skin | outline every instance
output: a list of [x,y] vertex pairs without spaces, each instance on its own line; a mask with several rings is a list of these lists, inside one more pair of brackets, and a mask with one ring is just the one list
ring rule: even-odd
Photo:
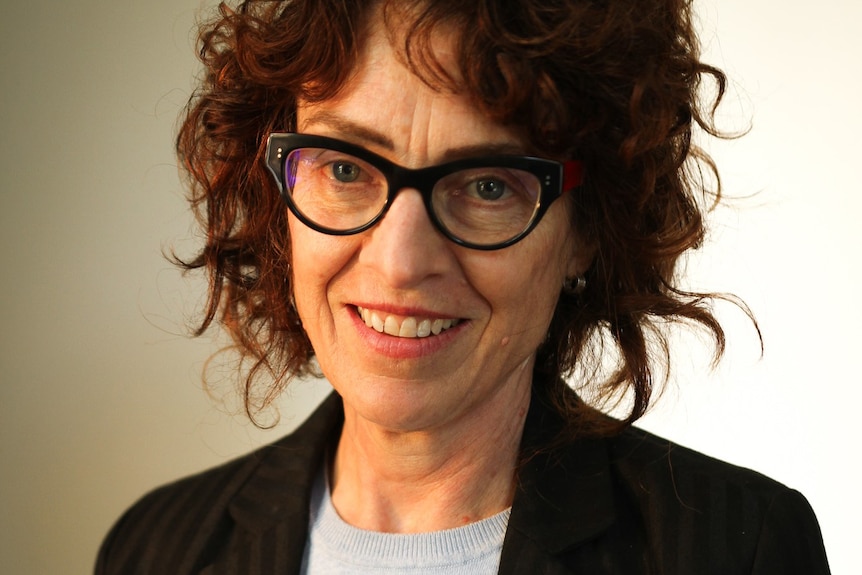
[[[344,400],[345,423],[330,472],[333,505],[344,520],[360,528],[388,532],[421,532],[455,527],[490,516],[510,506],[514,492],[514,471],[530,390],[535,351],[544,338],[564,279],[582,272],[588,262],[570,226],[565,201],[555,202],[532,234],[508,249],[486,252],[459,247],[435,231],[418,192],[403,189],[380,224],[356,236],[329,236],[313,231],[290,216],[295,302],[323,372]],[[486,152],[524,153],[525,146],[514,131],[490,121],[460,95],[433,91],[403,66],[383,30],[373,26],[352,79],[334,99],[312,104],[299,102],[297,119],[300,132],[330,136],[359,144],[404,166],[420,167]],[[406,317],[459,320],[456,326],[428,338],[403,338],[374,331],[359,317],[359,306],[398,324]],[[445,37],[436,50],[441,61],[448,62]]]

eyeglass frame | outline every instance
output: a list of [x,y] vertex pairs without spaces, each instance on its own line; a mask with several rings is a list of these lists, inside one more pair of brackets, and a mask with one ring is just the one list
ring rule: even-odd
[[[572,160],[563,162],[531,156],[501,155],[465,158],[416,169],[401,166],[356,144],[325,136],[287,132],[273,132],[267,137],[266,166],[274,177],[281,196],[292,213],[307,227],[324,234],[338,236],[355,235],[373,227],[385,216],[398,193],[407,188],[418,190],[433,226],[448,239],[458,245],[473,249],[488,251],[505,248],[519,242],[535,228],[554,201],[583,183],[584,169],[582,161]],[[508,240],[486,245],[470,242],[454,235],[437,216],[433,207],[432,196],[435,185],[443,178],[462,169],[501,167],[522,170],[537,176],[540,186],[536,207],[531,220],[524,230]],[[345,230],[339,230],[320,225],[307,217],[293,201],[286,182],[285,164],[290,153],[301,148],[321,148],[352,155],[376,168],[385,178],[388,186],[386,200],[379,212],[367,223]]]

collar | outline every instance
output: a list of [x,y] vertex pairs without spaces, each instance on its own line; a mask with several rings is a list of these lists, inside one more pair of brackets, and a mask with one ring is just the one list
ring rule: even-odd
[[343,423],[343,408],[340,396],[332,392],[305,422],[291,434],[251,455],[256,468],[228,506],[229,514],[239,526],[252,533],[261,533],[280,523],[289,522],[296,528],[306,529],[308,521],[308,504],[315,475],[323,463],[324,454],[337,438]]
[[[598,535],[615,521],[613,492],[607,443],[600,439],[583,439],[554,452],[539,452],[523,464],[518,474],[518,484],[509,521],[509,530],[515,530],[549,554],[557,554]],[[325,453],[335,442],[343,424],[343,405],[340,397],[333,392],[294,433],[253,455],[255,469],[228,506],[229,512],[238,527],[257,537],[278,525],[289,535],[289,550],[301,558],[307,535],[310,495],[315,476],[323,462]],[[527,453],[542,445],[553,425],[555,418],[550,409],[533,397],[525,426],[523,448]]]
[[537,452],[522,465],[509,523],[509,530],[516,530],[549,554],[557,554],[598,535],[614,523],[616,515],[607,442],[601,439],[581,439],[555,451],[541,451],[551,433],[559,428],[556,414],[534,395],[525,426],[522,453]]

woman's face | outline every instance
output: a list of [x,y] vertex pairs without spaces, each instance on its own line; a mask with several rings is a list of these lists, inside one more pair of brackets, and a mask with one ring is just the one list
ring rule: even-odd
[[[293,279],[296,305],[323,372],[344,399],[346,410],[391,430],[427,430],[483,413],[489,405],[522,405],[529,389],[535,351],[545,336],[564,278],[584,270],[564,201],[557,201],[530,235],[513,246],[495,251],[480,251],[457,246],[434,229],[418,191],[406,189],[397,196],[384,218],[372,229],[353,236],[328,236],[312,230],[290,215]],[[384,34],[378,31],[369,38],[353,78],[336,98],[318,103],[299,103],[298,132],[334,137],[360,145],[402,165],[414,168],[437,164],[456,157],[483,155],[502,147],[522,154],[526,148],[514,132],[487,119],[461,97],[432,90],[400,64]],[[425,321],[434,328],[428,337],[399,337],[402,328],[412,335]],[[437,56],[445,63],[447,54],[439,49]]]

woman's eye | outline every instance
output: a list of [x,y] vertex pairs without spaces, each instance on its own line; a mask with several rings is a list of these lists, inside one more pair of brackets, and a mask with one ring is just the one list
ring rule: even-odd
[[349,162],[341,161],[331,163],[332,176],[337,180],[344,183],[348,183],[356,181],[359,177],[361,171],[358,165]]
[[476,195],[483,200],[497,200],[504,196],[507,187],[504,181],[492,179],[482,179],[473,182],[472,186]]

